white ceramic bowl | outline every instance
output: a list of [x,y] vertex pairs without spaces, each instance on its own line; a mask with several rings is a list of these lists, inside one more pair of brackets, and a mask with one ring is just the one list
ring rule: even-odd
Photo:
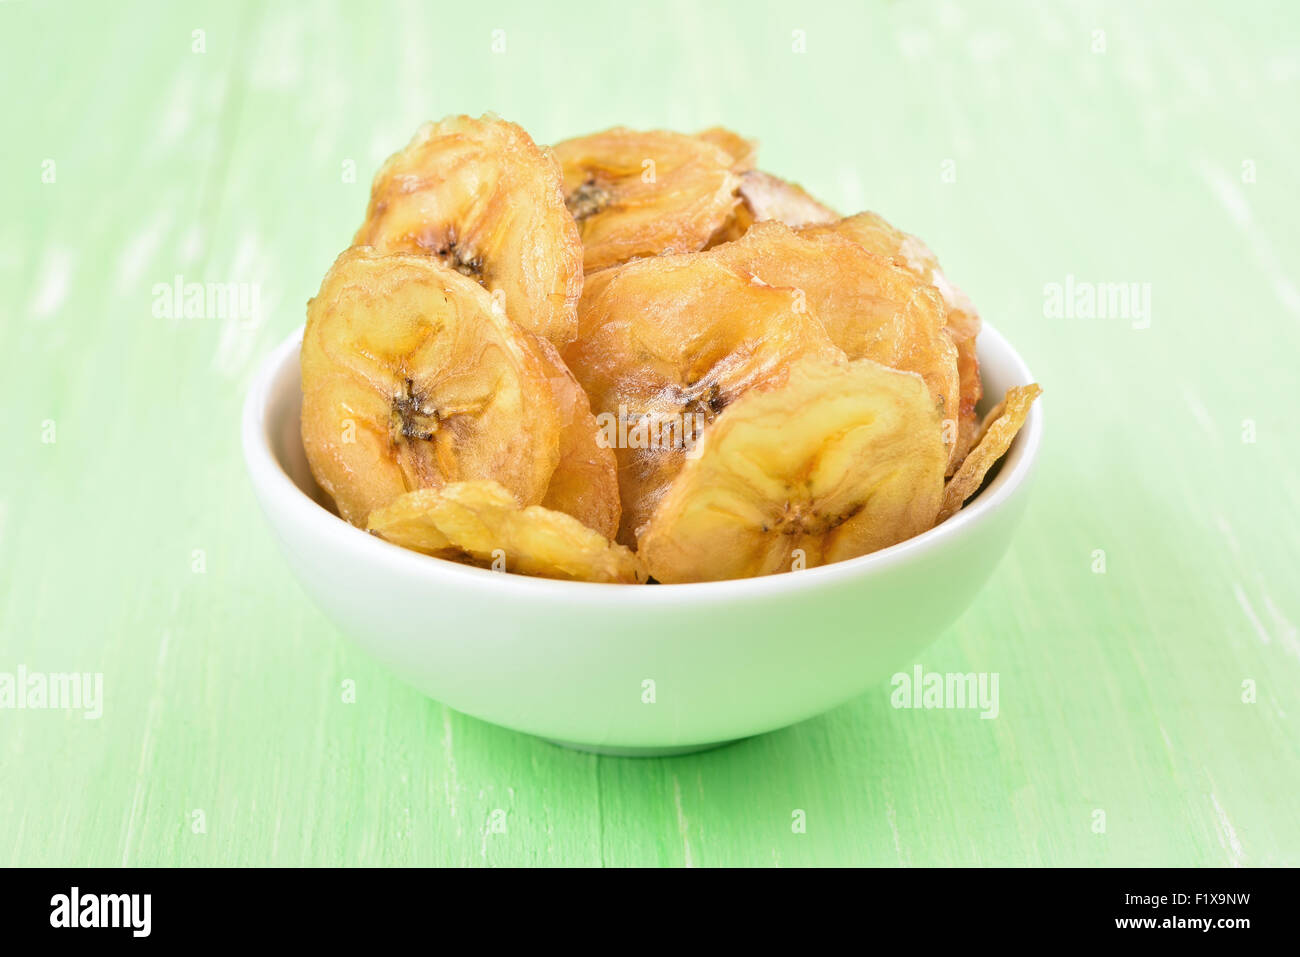
[[[255,493],[291,567],[310,596],[344,632],[415,688],[463,713],[572,746],[612,754],[682,753],[785,726],[831,709],[907,666],[967,606],[1002,557],[1022,513],[1044,426],[1038,402],[1000,467],[976,498],[944,524],[905,542],[854,560],[764,578],[695,584],[635,586],[550,581],[474,568],[404,550],[355,528],[333,514],[311,476],[300,439],[300,329],[265,359],[246,398],[242,444]],[[978,342],[986,394],[995,400],[1009,387],[1033,381],[1025,364],[1002,336],[986,325]]]

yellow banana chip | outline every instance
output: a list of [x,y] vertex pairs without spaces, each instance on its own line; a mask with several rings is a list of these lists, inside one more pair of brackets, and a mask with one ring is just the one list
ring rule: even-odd
[[796,570],[856,557],[911,537],[932,526],[943,495],[944,450],[939,417],[921,378],[868,360],[848,361],[813,358],[793,364],[783,382],[753,388],[722,413],[703,437],[698,456],[688,460],[659,503],[638,542],[638,552],[655,580],[668,583],[744,578]]
[[696,137],[720,148],[732,158],[732,170],[741,175],[754,167],[756,160],[758,143],[724,127],[715,126],[696,134]]
[[976,348],[976,339],[981,327],[980,318],[969,298],[946,277],[933,253],[921,240],[896,228],[875,213],[864,212],[829,224],[809,226],[800,231],[808,235],[831,233],[849,238],[873,253],[890,258],[923,281],[933,285],[939,292],[945,304],[946,329],[956,348],[959,383],[959,402],[957,406],[957,436],[948,471],[952,473],[974,444],[978,421],[975,409],[983,394]]
[[704,139],[677,133],[617,128],[560,143],[553,148],[563,170],[566,201],[581,234],[586,273],[637,258],[701,250],[726,220],[737,203],[737,181],[732,154]]
[[712,249],[707,254],[766,284],[794,289],[800,305],[819,320],[835,343],[850,359],[869,358],[895,369],[919,374],[930,389],[935,404],[945,418],[955,419],[960,391],[956,349],[946,331],[944,305],[935,289],[889,259],[867,251],[859,244],[834,234],[797,232],[778,222],[755,223],[740,239]]
[[590,275],[580,306],[580,335],[564,354],[572,371],[589,395],[606,439],[617,455],[623,513],[618,540],[629,545],[705,429],[734,400],[755,385],[782,373],[795,358],[811,353],[839,355],[822,326],[806,309],[800,311],[792,291],[754,282],[716,259],[713,252],[642,260]]
[[410,492],[369,516],[368,529],[392,543],[431,555],[530,576],[596,582],[640,583],[647,579],[643,568],[635,554],[566,514],[538,506],[522,508],[507,490],[492,481],[470,481]]
[[621,513],[615,453],[612,448],[599,442],[601,431],[593,414],[588,397],[558,353],[546,340],[536,339],[537,352],[546,368],[560,420],[559,460],[541,503],[544,507],[571,515],[587,526],[612,539],[617,534]]
[[976,444],[947,483],[942,506],[936,524],[945,520],[960,509],[966,500],[980,488],[988,471],[1006,452],[1026,420],[1033,402],[1043,390],[1036,384],[1010,389],[1003,400],[987,415],[976,439]]
[[740,203],[726,222],[710,241],[710,246],[737,240],[757,222],[773,220],[794,227],[837,222],[840,217],[836,212],[816,199],[800,186],[756,169],[743,170],[739,189]]
[[463,115],[424,125],[405,148],[389,158],[374,179],[366,220],[353,239],[356,245],[372,245],[382,252],[401,251],[429,255],[502,296],[508,316],[523,328],[562,346],[573,338],[576,326],[576,304],[582,285],[582,247],[575,224],[565,207],[560,170],[553,156],[539,148],[522,128],[490,115],[475,119]]
[[500,482],[523,503],[540,503],[559,461],[560,422],[547,368],[526,334],[507,319],[481,285],[427,257],[408,254],[379,255],[367,247],[355,247],[340,255],[309,305],[301,355],[303,401],[301,423],[303,443],[313,474],[347,521],[363,526],[369,513],[410,490],[469,479],[490,478]]

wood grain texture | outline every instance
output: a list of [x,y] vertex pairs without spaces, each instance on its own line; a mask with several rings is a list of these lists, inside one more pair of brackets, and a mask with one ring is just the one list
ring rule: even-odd
[[[1294,4],[1025,3],[769,4],[673,4],[637,12],[507,2],[487,11],[472,5],[228,3],[0,3],[0,58],[8,73],[0,160],[0,668],[104,673],[104,716],[95,722],[62,711],[0,710],[0,864],[805,865],[816,864],[1300,864],[1300,639],[1300,486],[1294,387],[1300,347],[1297,12]],[[1000,715],[892,709],[887,685],[808,723],[702,755],[642,762],[577,754],[461,716],[411,691],[348,644],[297,589],[256,512],[237,449],[239,404],[257,359],[303,320],[303,305],[361,217],[371,171],[425,119],[490,110],[520,122],[543,142],[618,123],[697,130],[721,121],[762,140],[761,162],[843,209],[873,208],[927,239],[987,317],[1016,343],[1046,388],[1047,441],[1032,503],[1014,547],[969,611],[921,657],[926,670],[999,673]],[[1048,316],[1044,286],[1074,282],[1150,284],[1150,322]],[[155,317],[153,287],[185,281],[258,284],[260,319]]]

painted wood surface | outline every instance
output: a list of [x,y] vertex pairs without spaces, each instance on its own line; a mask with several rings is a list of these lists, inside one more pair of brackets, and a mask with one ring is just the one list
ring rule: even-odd
[[[957,3],[572,5],[547,4],[61,3],[0,2],[0,60],[6,78],[0,156],[0,671],[102,672],[104,715],[0,709],[0,864],[906,864],[1300,864],[1300,588],[1297,425],[1300,18],[1293,3]],[[523,124],[542,142],[619,123],[691,130],[722,122],[762,140],[761,162],[843,209],[873,208],[927,240],[991,322],[1013,338],[1046,388],[1047,442],[1031,505],[1015,545],[971,609],[917,662],[929,671],[998,673],[1000,714],[893,709],[888,685],[809,723],[699,756],[637,761],[576,754],[457,714],[416,694],[355,650],[299,592],[255,510],[238,449],[239,404],[256,361],[303,320],[303,305],[361,217],[371,171],[425,119],[491,110]],[[255,286],[258,317],[161,317],[154,287],[176,281]],[[1137,286],[1121,316],[1084,318],[1083,298],[1118,282]],[[1080,309],[1056,309],[1053,283]]]

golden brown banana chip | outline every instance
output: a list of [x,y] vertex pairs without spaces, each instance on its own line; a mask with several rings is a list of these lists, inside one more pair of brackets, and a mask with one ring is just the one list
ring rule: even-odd
[[936,524],[945,520],[960,509],[966,500],[980,488],[988,471],[1006,452],[1026,420],[1032,403],[1043,390],[1036,383],[1027,386],[1010,388],[1002,401],[986,416],[977,436],[975,445],[948,482],[944,492],[943,502]]
[[727,221],[711,239],[710,247],[739,239],[756,222],[774,220],[793,227],[836,222],[840,217],[837,213],[814,198],[800,186],[756,169],[749,169],[742,174],[739,190],[741,201]]
[[732,158],[732,170],[740,175],[753,168],[756,161],[758,145],[756,141],[744,137],[725,127],[715,126],[696,134],[697,137],[720,148]]
[[960,395],[955,450],[949,461],[949,474],[952,474],[969,453],[977,439],[978,417],[975,409],[983,394],[982,382],[980,377],[976,338],[972,336],[956,343]]
[[638,131],[616,128],[557,144],[553,149],[562,166],[566,201],[581,234],[586,273],[637,258],[702,249],[735,208],[738,178],[732,170],[733,157],[721,148],[701,138],[667,131]]
[[567,363],[589,396],[608,445],[615,447],[623,512],[618,541],[631,545],[658,499],[691,453],[699,436],[725,407],[748,389],[782,372],[794,359],[807,354],[840,355],[817,320],[797,303],[792,291],[751,281],[707,252],[642,260],[590,275],[579,307],[580,336],[564,353]]
[[840,218],[838,213],[816,199],[799,185],[758,170],[749,170],[743,175],[739,191],[743,201],[755,222],[775,220],[792,227],[835,222]]
[[730,579],[766,575],[853,558],[909,538],[931,527],[942,498],[946,453],[941,440],[939,415],[921,378],[871,362],[811,358],[791,366],[784,381],[760,386],[737,399],[702,437],[699,456],[688,460],[655,510],[638,543],[638,553],[655,579],[667,583]]
[[949,471],[950,475],[973,446],[978,420],[975,409],[982,396],[982,386],[976,349],[976,339],[981,327],[980,318],[969,298],[946,277],[932,251],[919,239],[896,228],[874,212],[864,212],[827,225],[809,227],[801,231],[810,234],[829,232],[854,240],[873,253],[891,258],[920,279],[936,287],[945,302],[947,330],[956,348],[959,380],[959,404],[957,408],[957,439],[954,455],[950,458]]
[[940,412],[957,409],[959,390],[956,350],[945,330],[944,306],[936,290],[887,258],[873,254],[854,242],[832,234],[804,234],[777,222],[756,223],[739,240],[711,249],[708,254],[770,285],[794,288],[804,307],[823,324],[835,344],[851,359],[868,358],[899,370],[918,373],[930,389]]
[[614,450],[599,442],[600,430],[591,409],[589,399],[553,346],[546,340],[534,337],[533,341],[546,368],[561,424],[559,436],[559,460],[541,503],[544,507],[571,515],[590,528],[612,539],[618,531],[621,512]]
[[367,527],[392,543],[434,556],[526,575],[593,582],[641,583],[646,579],[641,563],[631,551],[614,543],[567,514],[538,506],[521,507],[511,494],[496,482],[482,480],[452,483],[437,489],[422,489],[406,493],[391,504],[372,513]]
[[496,479],[523,503],[540,503],[558,462],[560,423],[547,369],[524,332],[510,322],[482,286],[429,258],[410,254],[379,255],[368,247],[353,247],[339,256],[309,305],[301,355],[303,401],[301,423],[303,443],[313,474],[347,521],[363,526],[369,513],[410,490],[478,477]]
[[367,217],[353,241],[384,251],[419,252],[433,257],[503,296],[507,315],[520,326],[561,346],[573,338],[576,322],[575,306],[582,284],[582,249],[577,230],[565,206],[558,163],[518,126],[490,115],[477,119],[460,115],[422,126],[409,145],[388,160],[374,179]]

